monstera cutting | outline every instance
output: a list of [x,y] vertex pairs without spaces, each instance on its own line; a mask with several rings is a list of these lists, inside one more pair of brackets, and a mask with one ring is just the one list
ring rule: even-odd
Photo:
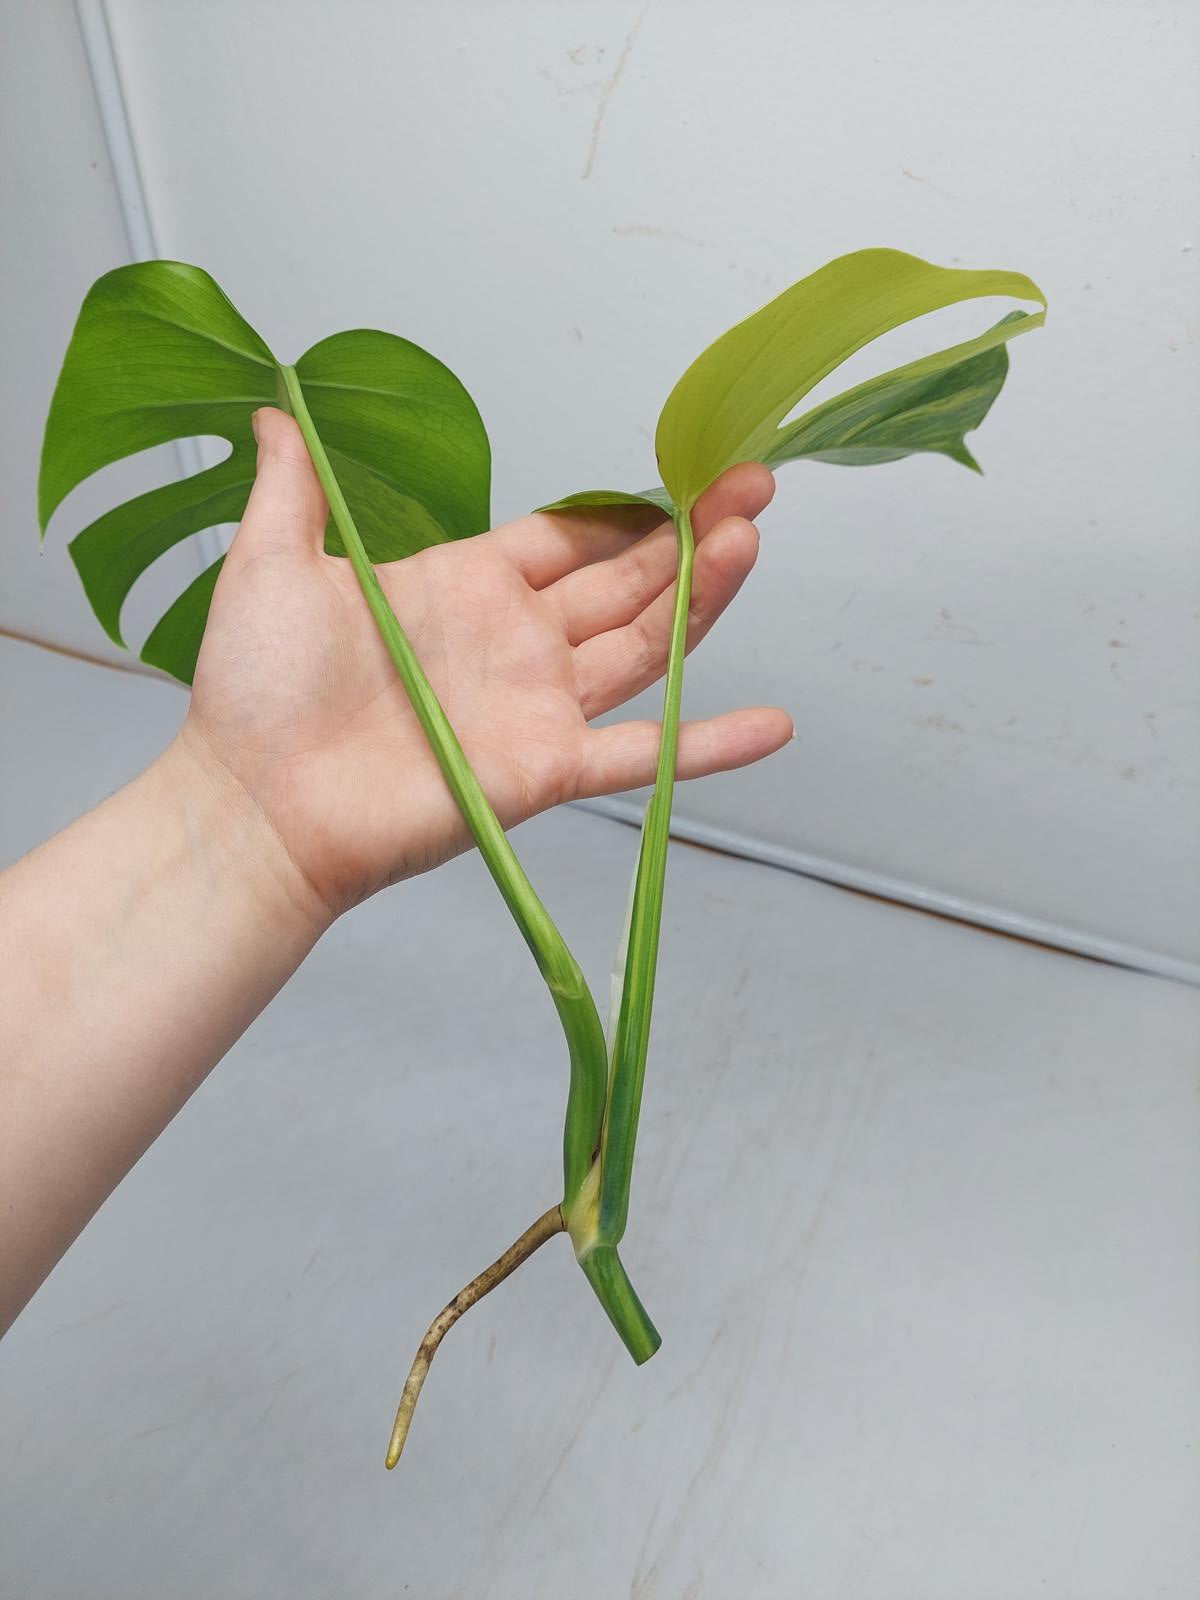
[[[377,579],[373,565],[488,528],[490,455],[480,415],[459,380],[428,352],[392,334],[359,329],[323,339],[292,364],[281,362],[203,270],[155,260],[117,269],[96,282],[84,301],[53,399],[45,431],[39,495],[42,530],[70,491],[100,468],[153,446],[196,436],[223,438],[230,451],[218,464],[117,506],[79,533],[69,546],[90,603],[110,638],[121,645],[121,608],[138,578],[170,548],[202,530],[240,519],[254,475],[253,412],[276,404],[296,418],[329,505],[326,552],[350,561],[370,613],[434,752],[449,789],[547,985],[565,1036],[569,1081],[564,1131],[562,1194],[510,1248],[445,1306],[422,1340],[403,1391],[386,1459],[396,1464],[431,1360],[452,1323],[550,1237],[566,1231],[585,1275],[635,1362],[653,1356],[660,1338],[628,1279],[618,1251],[627,1223],[659,951],[693,559],[692,512],[702,492],[728,467],[747,460],[777,468],[797,459],[867,466],[932,451],[978,471],[964,437],[981,423],[1006,379],[1008,341],[1043,322],[1045,298],[1021,273],[941,268],[900,252],[873,248],[841,257],[795,284],[713,343],[684,373],[664,404],[655,436],[661,486],[640,492],[590,490],[544,505],[542,514],[569,517],[576,508],[651,511],[675,524],[677,569],[657,779],[645,816],[625,927],[618,947],[607,1033],[583,974],[524,872]],[[902,324],[958,302],[999,297],[1025,302],[975,338],[876,376],[794,417],[803,398],[855,352]],[[220,560],[185,589],[149,634],[141,657],[186,683],[192,678]]]

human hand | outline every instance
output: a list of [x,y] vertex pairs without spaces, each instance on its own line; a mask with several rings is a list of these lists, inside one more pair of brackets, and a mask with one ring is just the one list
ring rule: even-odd
[[[438,865],[471,843],[464,824],[366,607],[349,562],[323,553],[326,503],[296,423],[270,407],[257,413],[258,473],[249,504],[217,583],[180,746],[263,823],[319,912],[329,919],[388,883]],[[676,543],[669,522],[639,536],[627,521],[574,514],[526,516],[475,538],[437,546],[378,569],[379,578],[503,826],[508,828],[563,801],[624,790],[654,781],[659,723],[635,721],[597,729],[588,724],[654,682],[666,668]],[[736,593],[758,555],[754,517],[769,503],[775,485],[766,468],[748,463],[731,469],[706,492],[693,513],[697,544],[688,644],[697,644]],[[685,779],[749,764],[779,749],[792,734],[791,719],[779,709],[758,707],[680,726],[678,775]]]

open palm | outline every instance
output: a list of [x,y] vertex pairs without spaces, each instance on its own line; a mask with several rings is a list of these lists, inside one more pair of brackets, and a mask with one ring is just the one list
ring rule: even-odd
[[[390,882],[437,865],[471,841],[366,607],[348,562],[323,553],[326,504],[296,424],[279,410],[258,412],[259,459],[256,485],[216,588],[183,737],[225,768],[270,822],[297,868],[333,915]],[[640,721],[593,729],[589,723],[655,681],[666,666],[675,558],[673,529],[574,514],[527,516],[478,537],[431,548],[378,569],[381,582],[503,826],[510,827],[562,801],[618,791],[653,781],[659,724]],[[703,497],[693,516],[698,542],[688,646],[699,641],[739,588],[757,555],[757,534],[750,521],[772,497],[773,480],[761,465],[731,468]],[[683,726],[679,746],[679,776],[693,777],[750,763],[781,747],[792,733],[786,712],[762,707]]]

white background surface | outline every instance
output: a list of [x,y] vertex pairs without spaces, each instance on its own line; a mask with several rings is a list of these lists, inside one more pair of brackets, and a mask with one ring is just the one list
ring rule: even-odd
[[[674,849],[663,968],[626,1260],[665,1337],[661,1353],[640,1371],[623,1354],[561,1240],[554,1242],[451,1333],[426,1386],[406,1456],[392,1476],[381,1465],[399,1383],[430,1315],[554,1197],[565,1074],[556,1024],[526,951],[474,857],[381,897],[339,925],[108,1204],[6,1339],[0,1366],[0,1593],[26,1600],[330,1600],[532,1600],[1043,1600],[1191,1600],[1200,1585],[1197,1330],[1200,1315],[1195,991],[995,937],[704,851]],[[176,691],[0,642],[0,736],[25,759],[0,808],[0,860],[76,814],[162,746],[181,712]],[[518,845],[594,981],[604,982],[635,842],[630,830],[576,811],[520,829]]]
[[[650,440],[659,405],[682,367],[728,324],[836,252],[883,242],[948,263],[1014,266],[1034,274],[1051,298],[1048,329],[1015,345],[1010,383],[976,443],[986,480],[934,459],[860,472],[810,465],[788,469],[764,526],[763,563],[746,594],[690,671],[687,706],[698,714],[746,700],[784,703],[801,726],[803,761],[687,790],[681,811],[758,838],[1176,956],[1200,957],[1196,539],[1197,40],[1200,14],[1181,0],[1062,0],[1012,5],[756,0],[749,4],[366,3],[114,0],[110,12],[160,248],[207,266],[283,356],[347,324],[392,327],[431,347],[460,373],[479,401],[495,442],[497,516],[588,484],[640,487],[655,477]],[[103,653],[64,551],[65,535],[145,473],[139,465],[63,510],[45,558],[35,556],[32,459],[56,368],[83,290],[125,251],[70,8],[6,0],[3,97],[7,339],[0,446],[6,481],[0,625]],[[131,633],[140,638],[194,567],[181,549],[132,596]],[[989,320],[991,304],[894,337],[869,362],[880,367]]]

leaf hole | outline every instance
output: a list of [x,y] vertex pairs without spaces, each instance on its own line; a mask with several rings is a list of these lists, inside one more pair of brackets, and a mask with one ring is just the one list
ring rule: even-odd
[[[70,561],[66,547],[77,534],[107,513],[139,496],[220,464],[232,454],[232,445],[220,436],[200,436],[143,450],[99,470],[72,491],[55,512],[46,541],[48,559]],[[136,579],[121,610],[121,631],[132,652],[137,653],[157,621],[184,589],[227,548],[235,530],[232,525],[217,525],[190,535],[155,559]]]
[[885,333],[855,353],[826,376],[794,406],[779,426],[786,426],[828,400],[868,380],[903,365],[979,336],[1015,308],[1038,309],[1027,302],[1019,302],[1008,296],[988,296],[937,309]]
[[139,654],[153,628],[168,609],[211,562],[202,555],[203,546],[197,536],[191,536],[166,552],[150,565],[135,581],[124,603],[121,622],[123,636],[132,653]]
[[109,510],[139,495],[177,480],[181,476],[178,456],[173,445],[165,444],[141,451],[100,469],[70,491],[53,514],[46,537],[46,550],[61,552],[75,535]]

